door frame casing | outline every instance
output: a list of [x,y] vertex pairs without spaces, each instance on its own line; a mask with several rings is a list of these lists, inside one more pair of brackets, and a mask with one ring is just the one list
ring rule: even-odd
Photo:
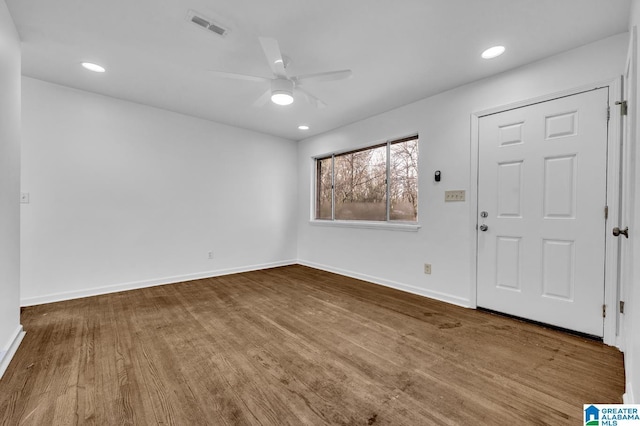
[[[635,165],[636,151],[635,143],[636,139],[635,121],[634,116],[637,110],[636,90],[637,84],[636,78],[637,62],[637,27],[633,26],[629,32],[629,45],[622,77],[621,96],[627,101],[629,114],[621,122],[621,152],[623,157],[621,163],[622,172],[621,177],[622,181],[621,185],[622,197],[620,208],[626,210],[620,211],[620,221],[619,226],[633,225],[633,216],[634,192],[629,190],[633,188],[635,174],[637,173]],[[618,245],[620,266],[618,279],[620,300],[626,300],[631,289],[632,281],[628,279],[633,276],[633,265],[631,241],[620,240]],[[624,314],[619,314],[618,345],[621,351],[625,352],[627,342],[630,337],[627,332],[626,318]],[[630,382],[627,380],[627,389],[631,389]],[[627,378],[630,377],[627,371]]]
[[618,247],[616,238],[610,232],[611,224],[618,216],[620,199],[618,194],[620,165],[620,146],[619,142],[621,137],[620,126],[621,121],[620,108],[615,108],[615,102],[621,100],[621,82],[619,78],[582,86],[538,97],[528,99],[475,112],[471,114],[471,150],[469,208],[469,228],[472,232],[470,256],[471,267],[470,292],[470,308],[477,308],[477,287],[478,235],[477,231],[478,219],[479,121],[481,117],[581,93],[601,88],[608,88],[608,93],[610,112],[610,117],[607,128],[607,163],[606,204],[608,208],[608,218],[605,223],[605,255],[604,300],[607,314],[603,322],[603,343],[619,347],[621,342],[616,333],[616,325],[619,320],[617,293],[617,280],[618,272],[617,267]]

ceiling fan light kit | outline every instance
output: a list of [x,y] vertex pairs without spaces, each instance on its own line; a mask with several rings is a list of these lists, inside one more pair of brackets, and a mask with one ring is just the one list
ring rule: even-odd
[[290,80],[283,78],[278,78],[271,80],[271,101],[278,105],[284,106],[289,105],[294,102],[293,91],[294,87],[294,83]]

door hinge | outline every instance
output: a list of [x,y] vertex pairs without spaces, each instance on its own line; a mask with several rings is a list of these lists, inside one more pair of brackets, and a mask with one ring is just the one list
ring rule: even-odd
[[626,100],[622,100],[624,101],[616,101],[615,103],[616,105],[620,105],[620,112],[622,116],[626,116],[627,114],[628,109],[628,105]]
[[605,206],[604,208],[604,212],[605,220],[609,219],[608,218],[608,213],[609,211],[608,206]]
[[603,304],[602,307],[602,315],[604,319],[606,316],[606,304]]
[[619,304],[619,310],[621,314],[624,314],[624,307],[625,303],[624,301],[620,301]]
[[610,106],[607,106],[607,113],[606,118],[608,122],[610,120],[611,110]]

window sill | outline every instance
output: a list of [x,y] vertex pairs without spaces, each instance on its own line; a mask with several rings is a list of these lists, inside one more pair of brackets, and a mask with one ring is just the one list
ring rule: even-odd
[[315,226],[338,227],[369,229],[380,229],[397,231],[408,232],[416,232],[422,227],[418,224],[408,223],[374,222],[375,221],[356,221],[324,220],[310,220],[308,224]]

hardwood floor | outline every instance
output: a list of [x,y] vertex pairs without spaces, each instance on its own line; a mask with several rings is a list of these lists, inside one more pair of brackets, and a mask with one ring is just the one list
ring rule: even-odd
[[582,424],[582,403],[620,403],[624,385],[622,353],[603,344],[493,314],[462,308],[301,266],[291,266],[25,308],[21,319],[27,335],[0,383],[0,424],[5,425],[129,424],[222,425],[363,425]]

